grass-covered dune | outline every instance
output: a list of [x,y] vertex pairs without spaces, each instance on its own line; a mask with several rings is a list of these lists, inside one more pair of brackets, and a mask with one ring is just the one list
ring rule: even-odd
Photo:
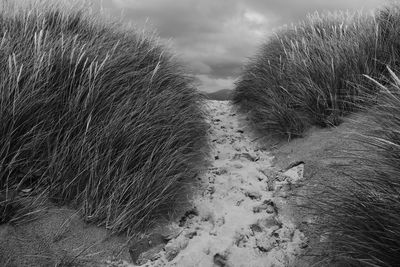
[[398,20],[399,12],[399,7],[391,7],[377,13],[376,16],[345,12],[322,15],[315,14],[310,16],[304,22],[283,28],[262,45],[257,54],[250,59],[236,85],[234,96],[234,101],[238,107],[249,114],[251,120],[261,132],[268,132],[275,135],[292,137],[300,136],[312,125],[325,127],[339,124],[342,116],[352,112],[359,106],[360,102],[376,94],[372,83],[363,76],[368,75],[378,79],[387,76],[386,65],[394,66],[399,64],[399,24]]
[[235,89],[234,102],[240,110],[247,113],[253,125],[264,134],[290,138],[300,136],[311,126],[325,127],[340,124],[342,118],[350,113],[361,112],[360,120],[355,122],[355,128],[360,130],[350,138],[358,145],[346,157],[350,156],[352,166],[344,166],[344,177],[338,177],[337,181],[322,182],[323,194],[310,192],[310,207],[322,217],[317,223],[316,228],[321,235],[327,236],[326,243],[328,249],[321,260],[330,266],[332,258],[340,266],[398,266],[400,262],[399,250],[400,224],[399,150],[400,142],[400,81],[398,76],[400,53],[400,6],[392,5],[387,8],[376,11],[375,15],[367,15],[343,13],[323,16],[314,15],[301,24],[282,29],[265,43],[245,67]]
[[353,124],[360,131],[352,136],[359,148],[350,150],[349,158],[356,160],[357,164],[348,164],[344,166],[345,179],[343,184],[326,186],[322,194],[312,194],[311,208],[316,209],[318,215],[324,218],[319,225],[319,232],[329,237],[324,243],[330,248],[325,256],[325,262],[337,261],[343,265],[350,266],[398,266],[400,262],[400,182],[399,178],[400,168],[400,80],[393,74],[393,83],[386,86],[379,84],[374,85],[380,93],[377,105],[364,109],[364,115]]
[[193,86],[192,80],[170,52],[154,36],[136,32],[124,26],[110,22],[78,9],[41,1],[21,8],[14,5],[2,4],[0,15],[0,222],[13,222],[36,211],[20,205],[26,197],[32,203],[44,195],[57,204],[72,206],[80,210],[86,221],[102,225],[115,232],[137,230],[161,215],[169,213],[180,200],[186,185],[194,181],[199,172],[207,151],[206,126],[201,108],[202,99]]

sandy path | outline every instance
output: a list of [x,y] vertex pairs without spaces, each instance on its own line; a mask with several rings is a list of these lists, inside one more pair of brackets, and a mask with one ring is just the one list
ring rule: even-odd
[[210,115],[209,119],[210,127],[209,134],[213,149],[212,155],[215,159],[208,171],[201,180],[201,188],[193,200],[193,209],[187,212],[180,222],[174,223],[169,226],[173,234],[165,243],[141,255],[138,261],[145,266],[198,266],[202,267],[215,266],[293,266],[296,257],[301,254],[302,250],[307,244],[306,237],[292,224],[290,216],[285,215],[285,199],[297,180],[302,178],[303,167],[301,163],[286,171],[276,170],[272,165],[272,156],[266,151],[261,150],[241,126],[238,118],[227,101],[209,101],[207,105]]

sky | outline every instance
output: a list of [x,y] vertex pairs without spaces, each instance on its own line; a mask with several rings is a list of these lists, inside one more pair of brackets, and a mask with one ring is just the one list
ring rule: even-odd
[[222,89],[232,89],[242,67],[252,55],[256,53],[257,49],[278,27],[297,22],[305,18],[307,14],[317,11],[352,10],[358,10],[362,9],[367,12],[382,5],[383,0],[96,0],[101,2],[104,11],[112,16],[130,23],[139,28],[145,28],[150,31],[155,30],[162,39],[166,40],[191,72],[198,78],[200,91],[212,92]]

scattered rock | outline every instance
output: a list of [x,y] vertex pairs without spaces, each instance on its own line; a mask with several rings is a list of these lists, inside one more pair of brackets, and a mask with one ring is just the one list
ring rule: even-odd
[[218,253],[214,255],[213,260],[214,264],[219,267],[227,267],[229,266],[227,262],[227,255],[222,254]]
[[245,196],[248,197],[253,200],[261,200],[262,195],[259,192],[255,191],[247,191],[246,193],[245,191]]
[[277,213],[277,208],[275,204],[270,200],[265,200],[263,203],[254,207],[253,208],[253,212],[256,213],[260,213],[262,211],[266,211],[266,213],[270,214]]
[[286,170],[283,174],[284,175],[287,177],[288,177],[288,181],[294,184],[303,179],[304,171],[304,166],[305,166],[304,162],[300,161],[298,162],[292,163],[290,168]]
[[197,231],[190,231],[186,233],[185,236],[186,237],[189,239],[191,239],[195,236],[197,235]]
[[257,232],[260,233],[262,232],[262,228],[257,224],[252,224],[250,227],[250,228],[253,232],[253,233]]

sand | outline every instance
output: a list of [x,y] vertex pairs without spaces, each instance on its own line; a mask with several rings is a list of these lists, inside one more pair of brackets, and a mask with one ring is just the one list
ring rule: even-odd
[[208,111],[210,127],[209,136],[212,147],[212,163],[208,170],[201,179],[201,184],[192,201],[192,207],[179,222],[173,222],[167,227],[177,234],[165,244],[159,244],[148,251],[141,254],[136,261],[137,265],[124,263],[118,266],[233,266],[253,267],[264,266],[294,266],[296,259],[307,245],[307,239],[294,223],[287,210],[291,208],[286,200],[289,196],[292,188],[303,178],[304,164],[297,162],[292,163],[293,167],[287,170],[282,170],[273,166],[274,157],[260,145],[255,142],[249,128],[245,126],[245,118],[234,111],[228,101],[208,101],[206,107]]
[[[292,160],[286,156],[285,165],[279,164],[270,149],[254,140],[255,136],[247,125],[246,117],[233,110],[229,101],[207,101],[205,108],[208,112],[209,132],[209,140],[212,147],[210,165],[194,189],[188,208],[174,221],[160,226],[138,239],[127,243],[127,238],[111,236],[104,228],[85,224],[75,211],[62,207],[54,207],[38,220],[24,225],[12,226],[4,225],[0,227],[0,266],[55,266],[59,264],[67,266],[177,266],[187,267],[230,266],[260,267],[265,266],[297,266],[297,261],[310,243],[298,226],[291,195],[304,178],[304,164],[300,159]],[[129,252],[125,245],[129,243]]]

